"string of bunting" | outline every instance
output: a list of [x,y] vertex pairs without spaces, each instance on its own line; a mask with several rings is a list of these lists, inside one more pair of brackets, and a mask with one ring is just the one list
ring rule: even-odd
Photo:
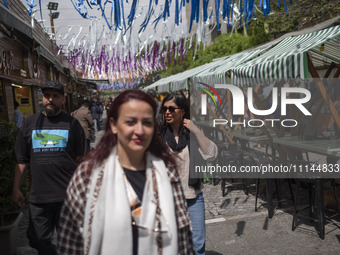
[[92,79],[106,79],[111,77],[111,83],[115,84],[114,89],[123,89],[126,84],[139,84],[135,81],[139,81],[153,72],[165,69],[167,60],[169,64],[177,65],[188,57],[187,55],[188,51],[185,49],[190,41],[186,41],[186,38],[181,38],[178,42],[174,41],[172,44],[164,45],[160,51],[160,43],[156,41],[153,42],[153,47],[147,48],[138,57],[138,58],[129,51],[124,54],[124,48],[118,51],[115,48],[111,49],[103,45],[98,52],[92,52],[82,47],[70,51],[67,57],[73,67],[82,72],[83,76]]
[[[136,9],[138,8],[139,0],[132,0],[130,12],[127,18],[128,27],[126,24],[124,10],[124,0],[105,1],[99,0],[86,0],[86,3],[82,0],[70,0],[77,12],[86,19],[95,17],[89,14],[88,7],[92,10],[94,5],[100,10],[103,18],[104,18],[109,29],[122,30],[124,34],[130,29],[133,21],[136,17]],[[236,5],[235,0],[215,0],[215,17],[218,31],[220,28],[220,2],[222,1],[222,16],[224,20],[227,16],[228,25],[233,18],[234,8],[238,6],[238,10],[241,10],[241,16],[245,13],[245,21],[248,23],[251,18],[254,17],[255,4],[255,0],[239,0]],[[159,4],[159,0],[149,0],[148,11],[140,27],[139,32],[144,31],[148,25],[157,5]],[[189,34],[191,31],[193,21],[199,22],[200,17],[199,12],[200,0],[191,0],[190,28]],[[164,0],[164,10],[153,22],[156,29],[161,17],[164,21],[171,16],[169,10],[173,0]],[[175,0],[175,17],[174,21],[176,25],[180,24],[179,14],[184,6],[190,3],[190,0],[182,0],[179,5],[179,0]],[[259,5],[263,12],[264,16],[268,16],[271,10],[270,5],[270,0],[260,0]],[[202,0],[203,4],[203,21],[206,22],[208,18],[207,12],[208,8],[209,0]],[[28,13],[31,16],[35,0],[25,0],[29,8]],[[287,12],[287,0],[284,0],[285,11]],[[8,8],[7,0],[3,0],[5,6]],[[39,0],[40,13],[41,11],[41,0]],[[107,17],[106,10],[111,14]],[[280,6],[281,0],[278,0],[278,6]],[[292,0],[289,0],[290,4],[292,4]]]
[[[164,0],[162,4],[157,0],[148,0],[147,5],[141,5],[141,1],[135,0],[111,0],[70,0],[75,9],[83,19],[91,19],[91,24],[86,35],[80,38],[82,27],[77,28],[71,25],[66,34],[50,35],[58,42],[59,40],[68,41],[67,45],[59,45],[59,54],[64,52],[73,67],[80,71],[84,78],[110,79],[110,84],[105,87],[114,90],[137,86],[139,82],[153,72],[165,69],[167,63],[176,65],[188,57],[188,51],[192,49],[194,57],[200,44],[206,44],[206,35],[211,32],[210,22],[220,31],[223,24],[234,27],[241,26],[243,21],[247,24],[255,14],[255,0],[216,0],[209,6],[209,0],[202,0],[202,7],[200,7],[201,0]],[[38,0],[38,7],[34,0],[25,0],[28,7],[28,15],[32,15],[34,7],[40,9],[41,21],[42,17],[41,0]],[[270,12],[270,0],[259,0],[259,4],[264,16],[268,16]],[[183,9],[191,4],[189,17],[187,17],[190,31],[186,31],[187,22],[183,22]],[[162,36],[158,42],[152,37],[156,34],[156,29],[162,22],[161,31]],[[189,34],[194,27],[196,34],[195,41]],[[99,18],[93,15],[94,8],[102,14]],[[173,23],[169,22],[170,13],[174,13]],[[287,0],[283,0],[286,13],[287,11]],[[127,16],[124,12],[128,7],[130,11]],[[4,6],[8,8],[7,1],[3,0]],[[137,27],[138,36],[134,35]],[[276,3],[280,6],[281,0]],[[292,0],[288,1],[292,5]],[[104,25],[100,20],[104,20]]]

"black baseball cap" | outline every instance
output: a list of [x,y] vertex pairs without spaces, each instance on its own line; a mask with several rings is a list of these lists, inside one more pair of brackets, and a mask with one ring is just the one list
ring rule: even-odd
[[59,92],[63,95],[64,95],[64,85],[61,83],[57,81],[47,81],[43,87],[42,88],[42,92],[44,92],[44,90],[51,89],[55,90]]

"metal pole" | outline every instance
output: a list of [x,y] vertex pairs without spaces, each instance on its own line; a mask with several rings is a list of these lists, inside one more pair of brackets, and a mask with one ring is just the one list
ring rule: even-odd
[[[52,15],[52,10],[50,10],[50,15],[49,13],[51,26],[51,31],[53,35],[53,38],[55,38],[55,34],[54,23]],[[54,39],[53,41],[55,41]]]

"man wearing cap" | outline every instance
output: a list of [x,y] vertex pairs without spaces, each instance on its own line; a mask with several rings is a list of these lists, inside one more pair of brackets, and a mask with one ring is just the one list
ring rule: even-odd
[[13,199],[20,207],[24,207],[24,198],[20,188],[21,181],[23,177],[26,166],[30,165],[31,175],[32,179],[28,205],[29,211],[29,224],[27,232],[27,236],[32,247],[38,250],[38,254],[56,254],[55,246],[52,244],[52,240],[54,229],[58,227],[59,216],[69,181],[73,174],[76,168],[76,161],[79,156],[83,156],[85,151],[86,139],[83,129],[79,122],[74,118],[62,111],[62,107],[65,101],[63,84],[55,81],[48,81],[42,88],[43,99],[42,102],[44,111],[30,116],[25,120],[16,140],[14,156],[16,162],[14,183],[13,188]]

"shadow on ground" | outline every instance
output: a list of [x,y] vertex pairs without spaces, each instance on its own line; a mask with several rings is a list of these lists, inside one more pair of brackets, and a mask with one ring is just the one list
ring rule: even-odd
[[211,251],[210,251],[206,251],[206,255],[224,255],[220,253],[219,252]]

